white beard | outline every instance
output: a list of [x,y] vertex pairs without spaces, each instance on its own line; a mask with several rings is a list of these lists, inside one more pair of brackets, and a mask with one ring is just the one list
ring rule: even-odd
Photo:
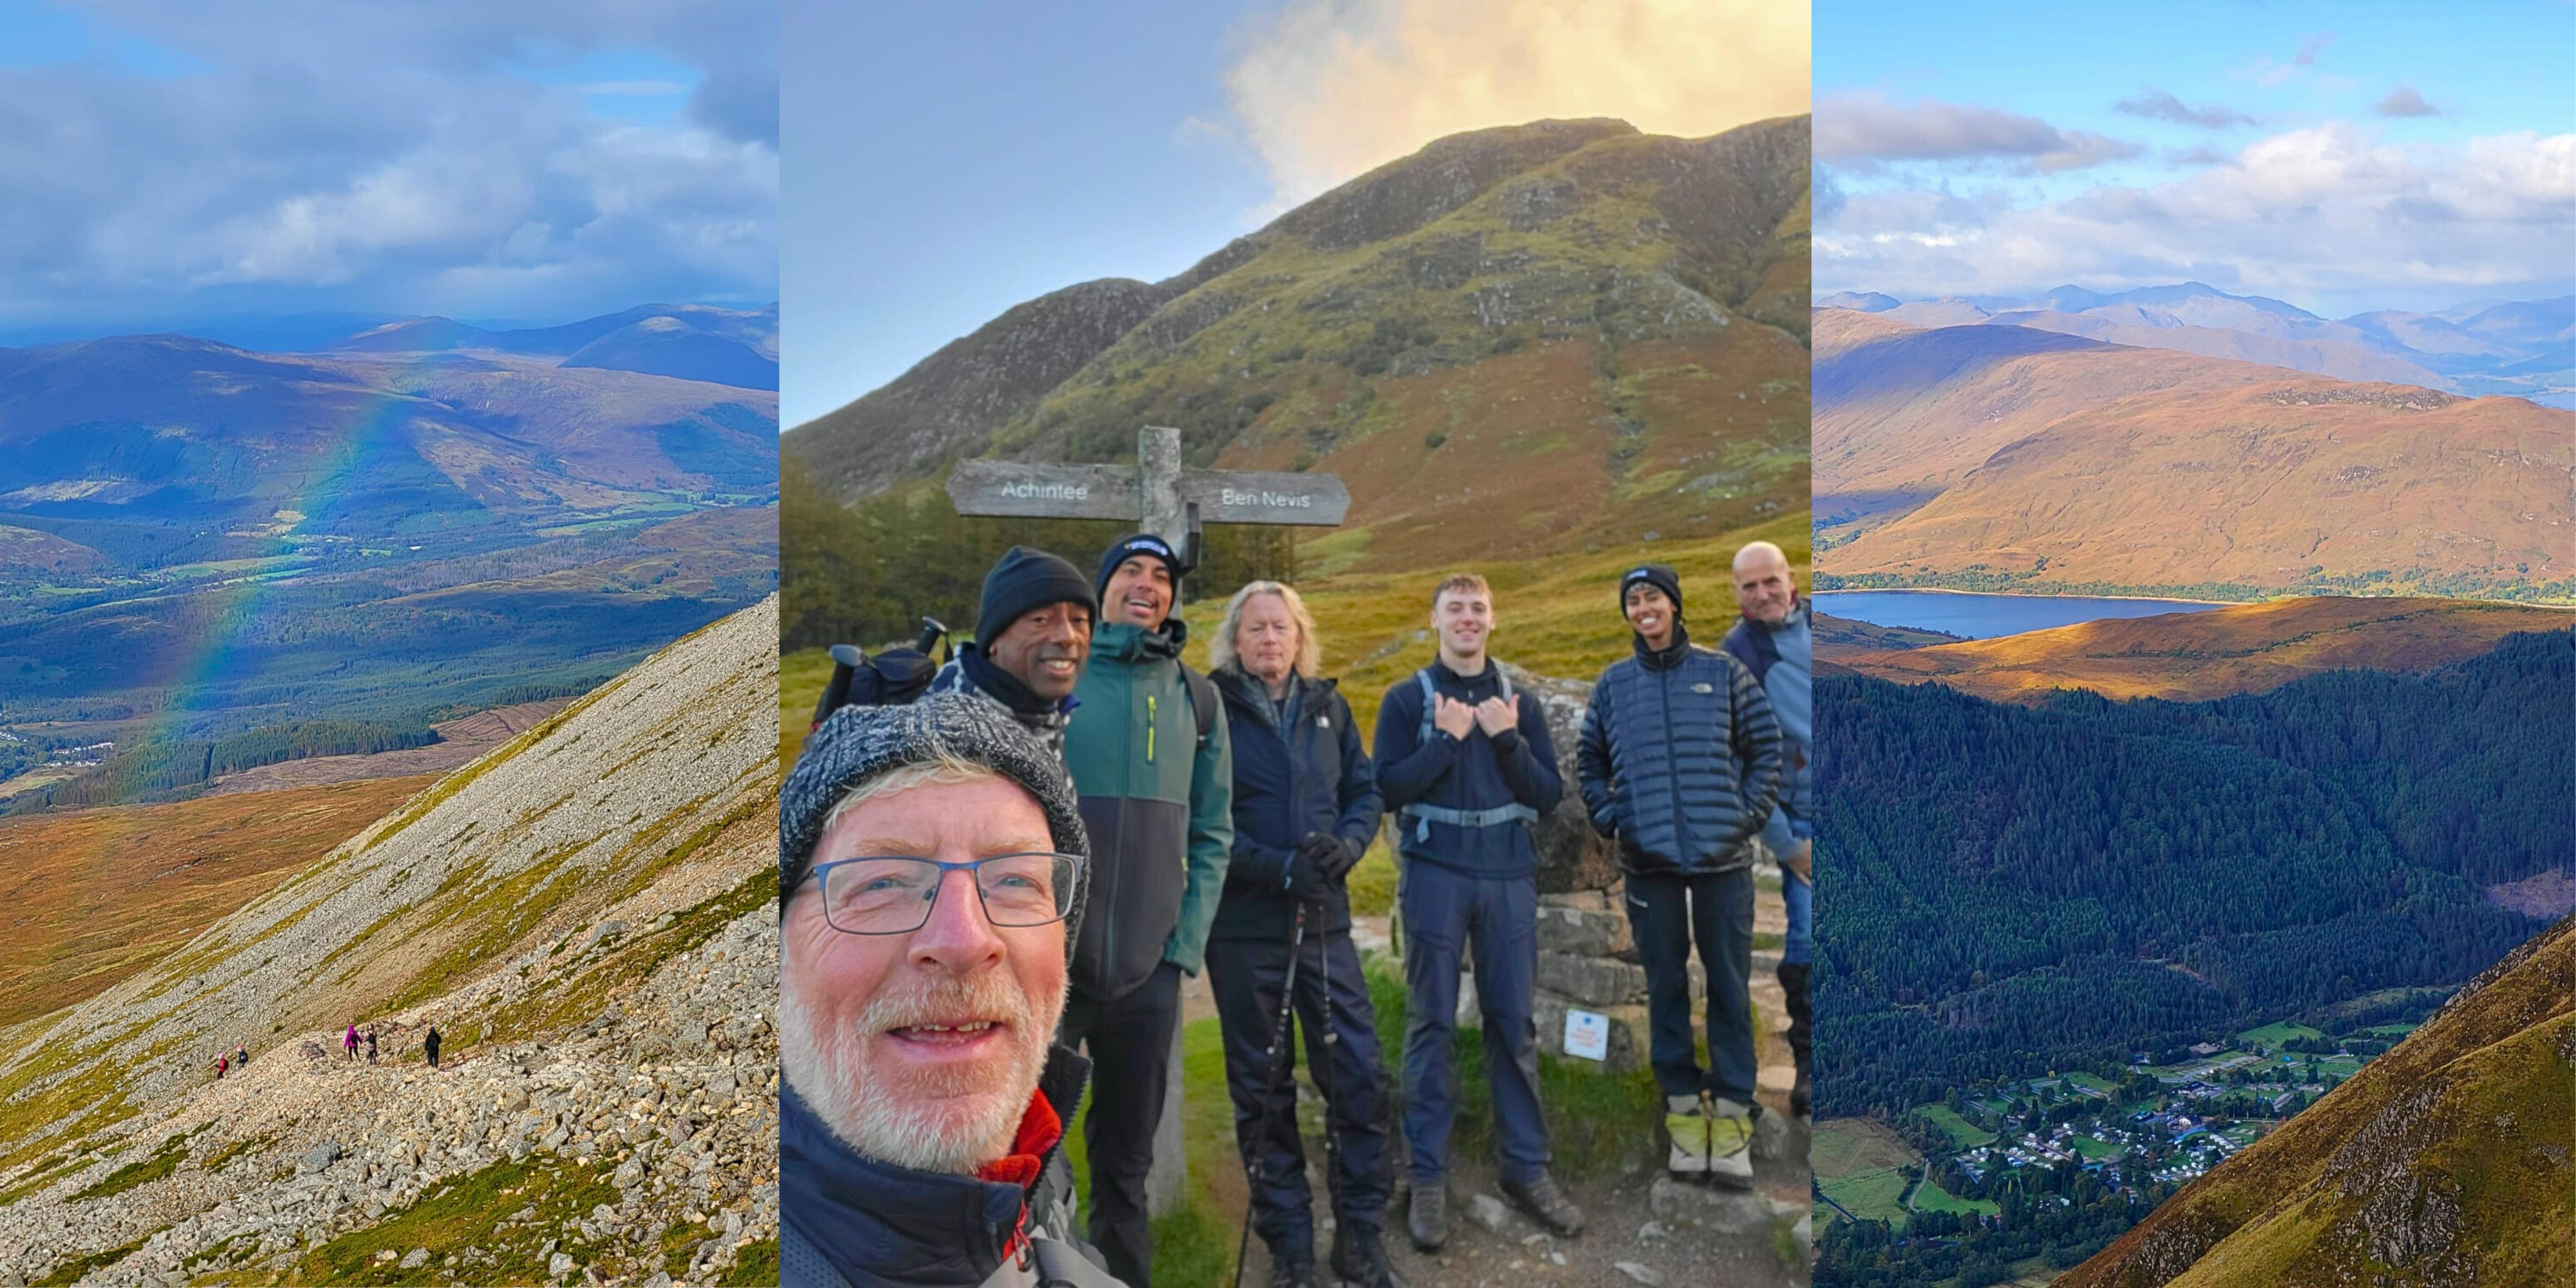
[[[1064,985],[1035,1005],[1006,971],[990,968],[967,980],[950,978],[928,988],[875,998],[852,1025],[837,1028],[808,1005],[790,972],[783,972],[779,1030],[782,1074],[837,1138],[860,1155],[905,1168],[965,1175],[1007,1154],[1040,1079],[1065,999]],[[920,1017],[962,1009],[1006,1021],[1013,1048],[1004,1060],[898,1080],[870,1065],[868,1038]]]

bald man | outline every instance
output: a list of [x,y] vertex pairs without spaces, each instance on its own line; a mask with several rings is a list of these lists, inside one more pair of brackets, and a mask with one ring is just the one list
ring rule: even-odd
[[1765,844],[1781,862],[1788,925],[1779,975],[1791,1021],[1787,1035],[1797,1068],[1791,1110],[1803,1118],[1811,1113],[1812,1019],[1808,985],[1812,958],[1813,717],[1811,608],[1797,590],[1785,553],[1773,543],[1754,541],[1735,556],[1733,572],[1741,615],[1722,645],[1761,682],[1779,728],[1783,755],[1781,788],[1776,807],[1762,831]]

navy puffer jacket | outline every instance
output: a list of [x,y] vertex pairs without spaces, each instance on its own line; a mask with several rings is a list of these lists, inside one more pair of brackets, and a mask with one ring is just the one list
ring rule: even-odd
[[1779,788],[1782,757],[1779,732],[1763,688],[1744,666],[1722,653],[1690,646],[1685,634],[1659,654],[1637,643],[1636,655],[1611,665],[1596,684],[1583,720],[1577,763],[1582,795],[1595,828],[1617,839],[1624,869],[1639,875],[1702,875],[1733,870],[1751,861],[1744,846],[1769,817]]
[[[1297,844],[1309,833],[1332,833],[1363,852],[1376,834],[1383,800],[1349,708],[1332,679],[1298,682],[1284,726],[1257,680],[1231,666],[1210,675],[1225,700],[1233,745],[1233,850],[1210,938],[1285,940],[1291,932],[1295,902],[1286,886]],[[1343,932],[1350,925],[1346,891],[1336,890],[1324,906],[1319,924],[1310,913],[1310,928],[1321,934]]]

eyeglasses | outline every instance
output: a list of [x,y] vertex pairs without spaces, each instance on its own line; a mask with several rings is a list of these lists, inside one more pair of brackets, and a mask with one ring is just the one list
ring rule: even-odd
[[895,856],[851,858],[818,865],[811,874],[820,887],[826,924],[843,933],[870,935],[911,933],[926,924],[948,871],[969,871],[988,920],[997,927],[1018,928],[1046,925],[1064,919],[1071,911],[1083,860],[1070,854],[1035,852],[991,856],[968,862],[944,862],[922,857]]

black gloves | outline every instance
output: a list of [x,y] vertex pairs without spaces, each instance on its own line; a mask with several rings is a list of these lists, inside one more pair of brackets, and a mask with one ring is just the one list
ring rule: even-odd
[[1361,857],[1360,851],[1338,836],[1320,832],[1309,834],[1298,846],[1299,855],[1308,857],[1327,880],[1337,883],[1341,881]]
[[1339,838],[1325,833],[1311,833],[1304,839],[1290,857],[1288,872],[1288,892],[1303,901],[1320,904],[1328,901],[1359,856],[1358,851]]

